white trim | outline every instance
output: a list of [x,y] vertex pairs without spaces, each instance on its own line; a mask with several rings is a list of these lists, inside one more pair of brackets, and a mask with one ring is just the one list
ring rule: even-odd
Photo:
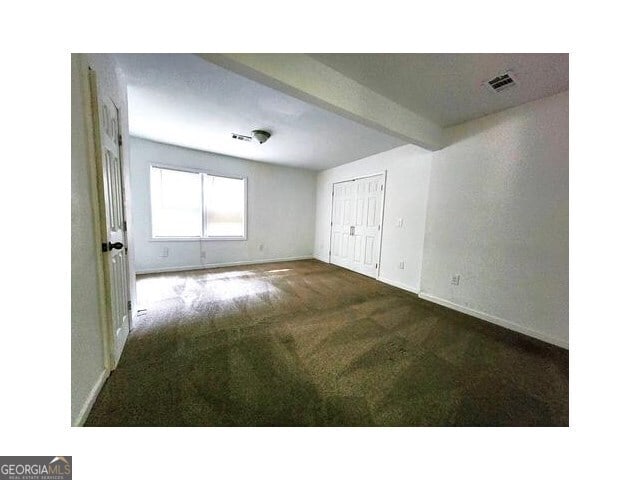
[[329,250],[327,259],[327,263],[331,263],[332,248],[333,230],[333,217],[334,205],[335,197],[334,199],[335,191],[335,187],[336,183],[332,183],[331,186],[330,214],[329,243]]
[[[406,284],[399,282],[380,276],[377,278],[373,277],[369,277],[384,283],[392,286],[409,292],[415,294],[419,294],[419,288],[412,287]],[[325,259],[319,256],[314,254],[313,258],[324,263],[328,264],[333,265],[340,268],[344,268],[355,273],[359,273],[341,266],[329,262]]]
[[97,74],[89,64],[83,64],[82,69],[86,76],[83,80],[85,107],[85,121],[87,125],[87,142],[89,149],[89,155],[90,191],[94,233],[96,258],[97,276],[99,286],[97,290],[99,303],[99,315],[101,335],[101,342],[103,346],[103,364],[106,369],[111,369],[111,347],[109,331],[110,325],[107,315],[107,302],[106,283],[104,270],[103,253],[101,249],[102,234],[101,223],[101,211],[98,188],[97,155],[95,148],[95,110],[93,96],[93,89],[97,87]]
[[152,242],[191,242],[224,241],[247,241],[246,237],[236,236],[238,237],[151,237],[146,240]]
[[528,328],[496,316],[464,306],[459,305],[450,301],[422,292],[418,293],[419,298],[435,303],[489,322],[497,325],[523,334],[569,350],[569,343],[564,340],[549,336],[545,334]]
[[309,256],[289,257],[268,259],[252,260],[212,264],[188,266],[166,267],[143,269],[136,270],[136,274],[165,273],[185,271],[210,269],[224,267],[271,263],[314,259],[310,254]]
[[73,423],[73,426],[78,427],[83,426],[105,382],[109,375],[109,371],[106,369],[104,369],[99,376],[86,399],[76,419]]
[[[100,305],[100,319],[102,338],[104,367],[110,371],[116,367],[115,356],[115,343],[113,337],[113,319],[110,313],[110,305],[111,285],[108,279],[105,264],[104,253],[101,249],[101,245],[105,240],[106,211],[103,207],[104,198],[101,192],[103,171],[102,156],[100,149],[101,134],[99,126],[99,80],[96,72],[91,66],[87,64],[87,104],[90,126],[88,130],[91,159],[90,164],[92,204],[93,209],[95,238],[99,241],[95,244],[97,256],[98,268],[98,279],[100,286],[98,290]],[[129,245],[128,230],[124,235]],[[130,293],[132,285],[128,285]]]
[[412,287],[403,283],[388,279],[381,276],[377,278],[379,279],[378,280],[386,284],[405,290],[414,294],[418,294],[419,293],[419,289],[414,287]]
[[384,219],[386,203],[387,179],[387,169],[384,169],[383,174],[382,196],[381,205],[381,209],[379,229],[379,242],[377,256],[377,263],[376,278],[379,279],[380,277],[382,258],[381,256],[383,239],[384,239]]

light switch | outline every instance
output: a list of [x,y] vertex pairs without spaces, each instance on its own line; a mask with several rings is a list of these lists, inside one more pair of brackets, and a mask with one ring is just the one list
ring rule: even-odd
[[402,227],[403,225],[403,218],[398,218],[396,223],[397,227]]

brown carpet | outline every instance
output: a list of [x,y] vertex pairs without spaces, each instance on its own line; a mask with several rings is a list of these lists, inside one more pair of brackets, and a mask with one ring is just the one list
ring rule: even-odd
[[107,381],[85,425],[92,426],[221,426],[238,425],[451,426],[568,426],[568,355],[567,351],[428,302],[409,293],[346,270],[314,260],[138,276],[138,290],[149,313],[137,317],[119,366]]

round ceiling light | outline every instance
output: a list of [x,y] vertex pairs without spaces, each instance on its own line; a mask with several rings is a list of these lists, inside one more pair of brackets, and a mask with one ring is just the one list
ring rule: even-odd
[[253,138],[259,142],[261,144],[265,143],[270,137],[271,133],[267,131],[263,130],[256,130],[252,131]]

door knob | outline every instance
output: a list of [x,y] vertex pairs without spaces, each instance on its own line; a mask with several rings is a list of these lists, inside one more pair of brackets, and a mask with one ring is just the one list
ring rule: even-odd
[[102,243],[102,251],[105,252],[115,249],[118,250],[122,249],[125,245],[121,242],[114,242],[116,243],[109,242],[108,244],[106,243]]

